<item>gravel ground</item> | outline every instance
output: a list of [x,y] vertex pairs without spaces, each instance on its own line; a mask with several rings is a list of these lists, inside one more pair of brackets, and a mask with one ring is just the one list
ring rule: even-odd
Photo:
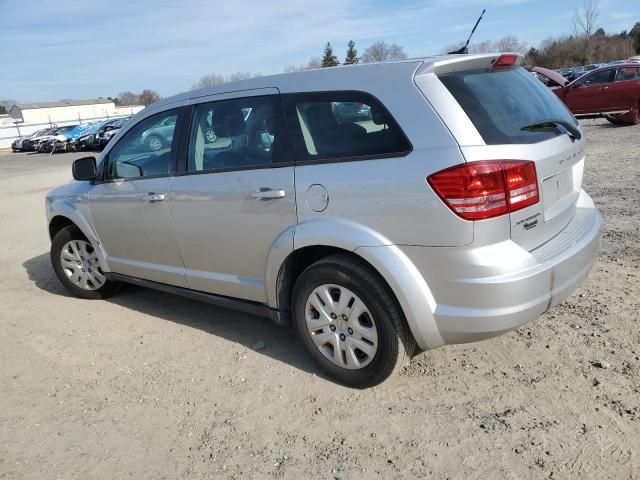
[[[419,356],[401,373],[378,387],[361,392],[341,387],[321,377],[291,332],[254,317],[143,289],[132,288],[109,301],[91,302],[71,298],[59,285],[49,264],[43,201],[46,190],[69,179],[71,155],[0,154],[0,363],[0,479],[39,478],[295,478],[492,478],[555,478],[640,479],[640,281],[640,188],[640,127],[612,127],[603,120],[584,121],[588,158],[584,184],[605,216],[601,254],[589,279],[564,303],[550,310],[538,321],[502,337],[475,344],[442,348]],[[251,348],[264,341],[264,349]]]

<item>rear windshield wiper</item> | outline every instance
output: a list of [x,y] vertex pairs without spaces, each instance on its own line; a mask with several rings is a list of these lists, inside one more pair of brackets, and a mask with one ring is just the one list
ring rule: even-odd
[[522,127],[521,130],[537,130],[549,128],[557,128],[558,126],[563,127],[572,138],[580,140],[581,138],[581,134],[579,130],[575,125],[568,121],[560,120],[550,119]]

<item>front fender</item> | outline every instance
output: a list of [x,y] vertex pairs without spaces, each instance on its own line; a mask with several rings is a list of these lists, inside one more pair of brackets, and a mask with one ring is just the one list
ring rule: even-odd
[[79,210],[76,204],[68,199],[61,198],[59,199],[54,199],[48,206],[47,216],[49,225],[55,217],[65,217],[78,227],[84,235],[90,241],[96,252],[102,272],[111,272],[107,262],[107,255],[91,224],[86,218],[83,212]]

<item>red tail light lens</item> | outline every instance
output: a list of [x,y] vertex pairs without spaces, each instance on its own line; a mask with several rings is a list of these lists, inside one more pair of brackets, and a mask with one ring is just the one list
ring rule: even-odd
[[491,218],[521,209],[539,202],[537,177],[534,163],[529,161],[480,161],[460,165],[435,173],[427,178],[428,183],[452,211],[464,219],[471,220],[478,220]]
[[503,170],[508,197],[509,211],[513,212],[537,203],[539,200],[537,177],[534,163],[523,161],[500,161]]

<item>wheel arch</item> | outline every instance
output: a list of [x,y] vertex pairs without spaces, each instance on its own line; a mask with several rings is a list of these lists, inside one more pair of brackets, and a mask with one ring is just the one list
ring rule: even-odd
[[75,206],[64,200],[54,201],[51,207],[50,218],[48,222],[48,230],[51,241],[59,231],[68,226],[73,225],[77,227],[93,246],[97,253],[101,268],[105,272],[111,271],[108,265],[106,252],[90,224]]
[[74,222],[67,217],[62,215],[55,215],[50,221],[48,227],[49,235],[51,241],[59,231],[68,226],[72,225],[77,226]]
[[[411,331],[420,349],[436,348],[444,344],[436,325],[434,316],[435,304],[432,294],[424,279],[410,259],[398,247],[393,245],[385,238],[367,228],[345,220],[339,220],[335,222],[322,221],[302,223],[284,233],[274,245],[278,245],[269,256],[267,268],[267,298],[269,307],[279,310],[281,323],[286,324],[290,323],[291,295],[295,281],[306,268],[321,258],[337,253],[345,253],[362,262],[370,268],[390,290],[404,314]],[[340,238],[331,238],[321,234],[333,231],[341,232]],[[287,244],[290,249],[281,248]]]

